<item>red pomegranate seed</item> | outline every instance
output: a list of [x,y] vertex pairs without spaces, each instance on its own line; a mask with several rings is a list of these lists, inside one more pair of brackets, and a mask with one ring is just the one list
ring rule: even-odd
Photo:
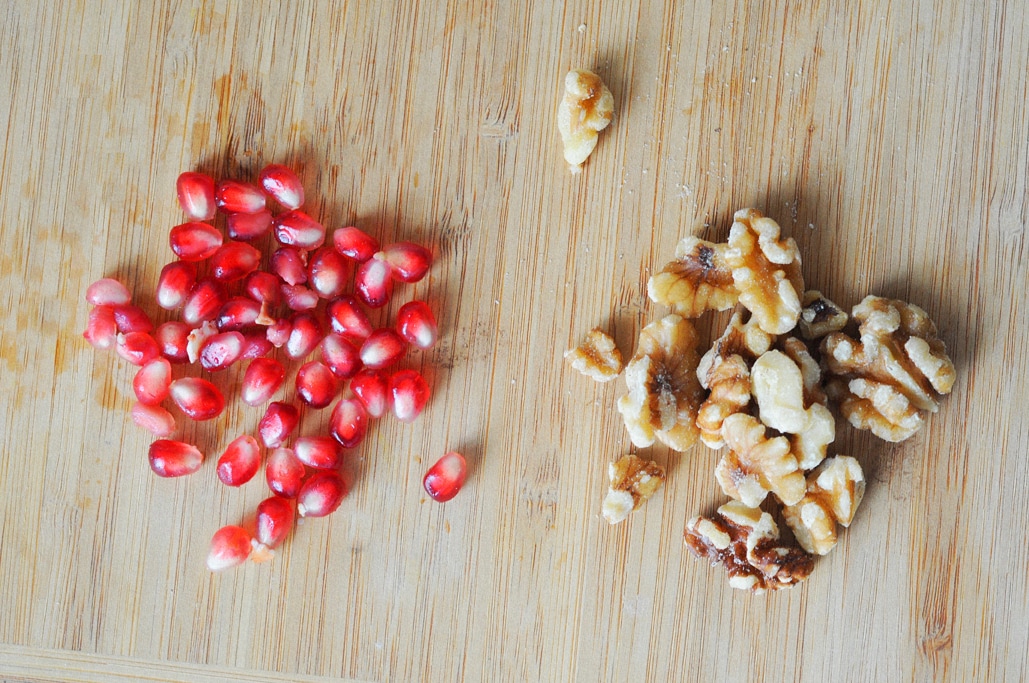
[[196,283],[197,269],[193,263],[186,261],[175,261],[164,266],[159,277],[156,293],[158,305],[167,310],[175,310],[183,305],[189,293]]
[[178,177],[176,185],[178,201],[185,214],[192,220],[198,221],[209,220],[213,218],[216,210],[215,199],[215,181],[209,176],[201,173],[191,172],[184,172]]
[[261,310],[261,304],[248,297],[234,297],[226,301],[219,311],[214,320],[217,327],[220,331],[239,331],[246,327],[255,325]]
[[372,258],[360,264],[355,275],[355,285],[358,298],[371,308],[380,308],[388,302],[392,286],[392,282],[389,265],[384,261],[377,258]]
[[113,310],[116,323],[119,332],[123,333],[136,332],[151,332],[155,329],[153,323],[148,315],[140,308],[131,304],[115,306]]
[[366,367],[374,369],[386,367],[398,361],[405,354],[407,347],[407,343],[394,329],[383,328],[374,331],[364,342],[360,350],[360,357],[362,362]]
[[220,247],[211,257],[210,263],[211,273],[215,279],[224,282],[231,282],[239,280],[256,271],[260,264],[261,252],[252,246],[244,242],[231,241]]
[[83,337],[95,348],[103,350],[110,349],[115,346],[118,333],[117,325],[114,314],[114,309],[110,306],[101,305],[93,308],[89,311],[86,329],[83,333]]
[[194,420],[201,421],[208,420],[218,416],[223,411],[225,404],[224,397],[219,389],[209,381],[201,378],[185,377],[173,381],[170,388],[170,394],[173,401],[184,414]]
[[261,358],[268,355],[272,351],[274,347],[267,339],[264,333],[253,333],[244,335],[244,343],[240,356],[240,360],[246,359],[251,360]]
[[289,319],[282,319],[269,324],[266,330],[266,339],[276,348],[280,348],[288,342],[292,334],[293,324]]
[[113,278],[101,278],[88,286],[85,297],[87,302],[96,306],[102,305],[115,306],[128,305],[131,301],[131,294],[125,285]]
[[258,506],[256,512],[256,532],[254,542],[254,561],[269,559],[273,555],[271,551],[283,542],[292,529],[295,515],[293,505],[283,497],[273,497],[263,500]]
[[333,235],[334,247],[340,254],[359,262],[367,261],[374,254],[379,251],[380,246],[378,240],[357,228],[352,226],[348,226],[335,231]]
[[287,210],[297,209],[304,204],[304,191],[299,179],[293,171],[283,165],[271,164],[264,168],[259,175],[259,183],[266,193],[272,197]]
[[460,490],[465,482],[467,469],[465,458],[459,453],[452,451],[447,453],[431,467],[426,473],[423,480],[423,486],[430,497],[439,502],[445,502],[451,500]]
[[327,470],[337,470],[342,461],[342,454],[336,441],[328,437],[299,437],[294,443],[293,450],[297,459],[304,464],[314,469]]
[[302,359],[309,355],[319,344],[323,336],[321,327],[317,319],[312,314],[302,313],[294,318],[291,331],[285,346],[287,355],[294,360]]
[[168,395],[172,377],[172,370],[170,362],[162,357],[157,357],[142,366],[133,378],[133,389],[139,403],[152,406],[160,404]]
[[238,213],[253,214],[264,210],[266,205],[265,195],[259,188],[251,184],[234,180],[223,180],[216,186],[215,198],[217,207],[225,213]]
[[242,435],[231,442],[218,460],[216,470],[218,479],[225,485],[236,487],[243,485],[252,479],[259,469],[261,457],[259,444],[252,436]]
[[285,498],[295,498],[300,490],[307,468],[296,458],[292,449],[279,447],[274,449],[269,453],[265,468],[266,479],[269,489],[277,496]]
[[368,414],[363,402],[356,398],[343,398],[336,404],[331,414],[329,426],[331,435],[345,448],[354,448],[362,441],[367,431]]
[[297,426],[299,419],[299,414],[296,408],[292,405],[280,402],[272,402],[268,407],[258,426],[258,431],[262,441],[267,448],[275,448],[281,446]]
[[247,560],[252,551],[252,536],[242,527],[229,525],[218,529],[212,537],[210,548],[206,561],[207,568],[213,572],[218,572],[241,565]]
[[292,311],[307,311],[317,307],[319,300],[318,294],[310,289],[302,285],[296,285],[282,284],[280,290],[287,305]]
[[169,235],[169,241],[172,251],[181,259],[185,261],[200,261],[208,258],[213,255],[222,244],[223,240],[221,233],[211,225],[199,222],[190,222],[173,227]]
[[347,283],[347,262],[333,247],[325,246],[315,251],[308,265],[308,280],[311,288],[323,298],[329,299],[341,295]]
[[304,364],[298,371],[295,380],[298,397],[305,403],[313,408],[319,409],[328,406],[339,392],[339,381],[329,367],[319,361],[312,361]]
[[314,249],[321,246],[325,240],[325,228],[318,222],[300,210],[291,210],[276,217],[273,222],[274,234],[279,243],[307,250]]
[[383,371],[366,368],[358,372],[351,380],[350,388],[363,403],[370,417],[377,418],[382,417],[390,408],[389,376]]
[[393,278],[408,283],[416,282],[422,279],[429,270],[432,260],[431,253],[423,246],[409,242],[401,242],[388,245],[374,258],[381,258],[389,264]]
[[265,404],[282,385],[285,379],[285,369],[278,360],[267,358],[257,358],[250,363],[244,375],[241,388],[241,398],[246,405],[255,406]]
[[424,350],[433,347],[438,337],[438,330],[436,320],[427,304],[423,301],[414,300],[404,304],[397,313],[396,320],[396,328],[401,337],[416,347]]
[[291,285],[303,284],[307,282],[307,257],[305,252],[295,247],[287,246],[277,250],[271,255],[270,266],[273,272],[285,283]]
[[169,411],[160,406],[154,406],[137,403],[131,409],[131,418],[136,425],[148,431],[159,438],[167,438],[173,435],[177,429],[174,417]]
[[187,297],[181,314],[184,321],[191,325],[196,325],[204,321],[215,319],[218,312],[225,303],[227,299],[223,286],[215,280],[209,279],[202,279],[194,286]]
[[321,355],[324,362],[337,378],[346,379],[353,377],[361,367],[359,351],[355,345],[342,336],[336,333],[330,333],[321,341]]
[[184,442],[165,439],[159,439],[150,445],[148,455],[150,467],[155,474],[162,477],[176,477],[188,475],[197,471],[201,467],[204,457],[196,446]]
[[180,321],[168,321],[159,325],[155,332],[154,336],[163,356],[173,363],[184,363],[189,360],[187,351],[188,337],[192,330],[189,325]]
[[307,517],[314,518],[327,516],[336,510],[340,505],[347,492],[345,483],[338,473],[330,472],[317,472],[305,482],[298,494],[297,501],[297,512],[300,517]]
[[187,336],[187,341],[186,350],[187,358],[190,363],[195,363],[199,360],[200,352],[208,339],[218,333],[217,325],[212,321],[206,321],[198,327],[190,331]]
[[126,334],[120,334],[116,336],[115,350],[120,357],[132,364],[141,367],[160,355],[160,349],[152,336],[144,332],[130,332]]
[[273,305],[279,303],[281,299],[280,287],[282,280],[274,274],[261,271],[257,271],[247,276],[244,286],[247,296],[259,303],[267,303]]
[[244,341],[243,334],[234,331],[215,334],[207,338],[200,350],[199,361],[202,367],[209,371],[217,371],[225,369],[237,361],[242,353]]
[[390,379],[390,390],[393,412],[397,419],[406,423],[413,422],[421,413],[430,398],[430,390],[428,384],[421,374],[414,370],[402,370],[393,374]]
[[351,296],[342,296],[330,302],[326,307],[326,312],[333,331],[351,339],[362,341],[372,333],[373,329],[368,316],[357,299]]
[[231,239],[245,241],[253,241],[263,236],[269,232],[273,219],[271,212],[266,209],[251,213],[231,213],[226,216],[227,233]]

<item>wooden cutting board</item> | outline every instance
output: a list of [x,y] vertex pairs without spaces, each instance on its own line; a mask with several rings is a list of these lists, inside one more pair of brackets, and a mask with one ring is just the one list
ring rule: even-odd
[[[0,9],[0,281],[2,381],[0,418],[0,678],[10,681],[246,681],[1018,680],[1029,675],[1029,557],[1022,527],[1029,511],[1026,228],[1029,217],[1029,8],[1006,0],[973,3],[529,2],[49,3],[13,0]],[[158,272],[171,258],[166,233],[183,218],[174,199],[175,177],[185,169],[250,179],[267,162],[287,163],[302,175],[311,212],[331,228],[356,224],[386,242],[405,239],[430,244],[437,258],[427,280],[399,288],[382,321],[410,298],[426,298],[440,315],[440,345],[406,360],[432,380],[433,401],[416,424],[381,419],[348,459],[355,486],[337,515],[300,526],[274,561],[212,576],[203,566],[209,539],[219,526],[244,522],[267,492],[261,480],[232,491],[215,480],[213,461],[232,437],[253,430],[261,412],[234,401],[217,423],[183,424],[182,435],[209,453],[205,468],[185,480],[158,480],[146,465],[149,437],[130,422],[132,367],[84,343],[86,285],[103,275],[122,278],[156,319],[166,319],[151,297]],[[914,438],[895,446],[840,423],[835,449],[859,458],[869,487],[854,524],[803,585],[758,597],[730,589],[722,572],[690,557],[682,543],[684,523],[724,500],[711,473],[718,456],[700,446],[680,456],[662,447],[638,449],[670,470],[663,492],[625,522],[612,528],[599,515],[609,460],[633,449],[614,406],[624,383],[596,384],[567,369],[561,355],[595,325],[608,329],[628,354],[641,327],[664,312],[646,298],[646,281],[688,233],[723,240],[735,208],[764,209],[800,244],[806,281],[848,308],[869,293],[910,300],[930,312],[959,370],[954,392]],[[570,175],[561,160],[556,114],[563,74],[573,66],[596,69],[615,93],[615,117],[580,176]],[[450,448],[466,453],[472,473],[464,492],[444,506],[427,499],[420,486],[425,467]],[[725,317],[710,317],[699,325],[706,345]],[[304,430],[323,430],[328,416],[310,411]]]

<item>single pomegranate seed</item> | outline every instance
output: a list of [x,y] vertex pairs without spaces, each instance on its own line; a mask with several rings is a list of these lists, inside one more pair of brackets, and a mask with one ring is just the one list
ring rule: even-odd
[[175,310],[183,305],[189,293],[196,283],[197,269],[193,263],[186,261],[175,261],[164,266],[159,277],[156,293],[158,305],[167,310]]
[[313,408],[319,409],[328,406],[339,392],[339,381],[329,367],[319,361],[312,361],[304,364],[298,371],[295,380],[298,397],[305,403]]
[[430,497],[439,502],[445,502],[451,500],[460,490],[465,482],[467,469],[465,458],[459,453],[452,451],[447,453],[431,467],[426,473],[423,480],[423,486]]
[[227,233],[231,239],[245,241],[253,241],[263,236],[269,232],[273,219],[271,212],[266,209],[251,213],[231,213],[226,216]]
[[150,466],[154,473],[162,477],[176,477],[188,475],[198,471],[205,457],[196,446],[184,442],[165,439],[159,439],[150,445],[148,455]]
[[274,347],[267,339],[264,333],[252,333],[244,335],[244,344],[240,356],[240,360],[251,360],[261,358],[268,355],[272,351]]
[[288,210],[296,209],[304,204],[304,191],[299,179],[293,171],[283,165],[271,164],[264,168],[259,175],[259,183],[266,193],[272,197],[283,207]]
[[223,240],[221,233],[215,228],[209,224],[197,222],[190,222],[173,227],[169,235],[169,241],[172,251],[181,259],[185,261],[198,261],[206,259],[213,255],[222,244]]
[[299,461],[312,468],[323,470],[337,470],[342,461],[342,454],[336,441],[328,437],[299,437],[293,445],[294,454]]
[[200,350],[199,359],[201,366],[205,369],[211,371],[217,371],[225,369],[237,361],[242,354],[244,339],[242,334],[235,331],[214,334],[206,340]]
[[324,243],[326,230],[321,224],[305,213],[299,210],[291,210],[276,217],[273,222],[273,228],[275,236],[279,243],[307,250],[318,248]]
[[370,417],[377,418],[382,417],[390,408],[389,376],[384,371],[365,368],[357,373],[351,380],[350,388],[363,403]]
[[265,210],[266,202],[265,196],[259,188],[251,184],[234,180],[223,180],[216,186],[215,198],[217,207],[227,213],[236,213],[253,214]]
[[89,311],[86,329],[83,333],[83,337],[95,348],[104,350],[113,348],[116,344],[118,330],[113,307],[99,304]]
[[292,504],[283,497],[272,497],[262,501],[258,506],[256,512],[256,534],[253,542],[254,548],[253,560],[258,561],[270,559],[273,554],[272,550],[280,545],[292,530],[295,514]]
[[198,221],[209,220],[213,218],[216,210],[215,199],[215,181],[209,176],[201,173],[191,172],[184,172],[178,177],[176,185],[178,201],[185,214],[192,220]]
[[306,253],[295,247],[287,246],[277,250],[271,255],[270,266],[273,272],[285,283],[291,285],[303,284],[307,282],[307,260]]
[[248,435],[242,435],[231,442],[217,462],[217,478],[226,485],[235,487],[240,486],[251,480],[260,468],[260,447],[256,439]]
[[287,355],[294,360],[302,359],[309,355],[319,344],[323,336],[321,327],[317,319],[312,315],[305,313],[301,313],[294,318],[291,331],[285,346]]
[[202,421],[211,419],[219,415],[223,411],[225,404],[224,398],[220,390],[209,381],[201,378],[185,377],[173,381],[170,388],[170,394],[172,399],[182,412],[193,420]]
[[260,264],[261,252],[247,243],[232,241],[221,246],[211,257],[210,263],[211,273],[215,279],[224,282],[231,282],[239,280],[256,271]]
[[291,336],[293,328],[293,323],[288,319],[282,319],[269,324],[266,330],[266,338],[274,347],[279,348],[287,344]]
[[390,390],[393,412],[397,419],[406,423],[413,422],[421,413],[429,399],[430,391],[428,384],[421,374],[414,370],[402,370],[393,374],[390,379]]
[[113,278],[103,278],[94,282],[87,288],[85,297],[87,302],[94,305],[120,306],[129,304],[131,300],[131,294],[125,285]]
[[309,517],[314,518],[327,516],[336,510],[340,505],[347,492],[343,479],[335,472],[328,471],[315,473],[303,485],[297,496],[297,512],[300,517]]
[[364,342],[360,350],[360,357],[362,362],[366,367],[374,369],[386,367],[398,361],[405,354],[407,347],[407,343],[394,329],[383,328],[374,331]]
[[285,379],[285,369],[278,360],[267,358],[257,358],[250,363],[244,375],[241,388],[241,398],[246,405],[255,406],[265,404],[281,386]]
[[331,435],[345,448],[355,448],[363,439],[367,430],[368,414],[363,402],[356,398],[343,398],[335,405],[331,414],[329,426]]
[[227,299],[223,286],[215,280],[209,279],[202,279],[194,286],[187,297],[181,314],[184,321],[191,325],[196,325],[204,321],[215,319],[218,312],[225,303]]
[[292,449],[279,447],[274,449],[269,453],[265,468],[266,479],[269,489],[277,496],[285,498],[295,498],[300,490],[307,468],[296,458]]
[[160,404],[168,395],[172,377],[172,370],[170,362],[162,357],[156,357],[142,366],[133,379],[133,390],[140,403],[151,406]]
[[324,362],[337,378],[346,379],[353,377],[361,368],[361,362],[358,348],[344,337],[336,333],[330,333],[321,341],[321,355]]
[[279,303],[281,299],[280,287],[282,280],[274,274],[261,271],[257,271],[249,275],[246,279],[244,286],[247,296],[259,303],[267,303],[273,305]]
[[187,341],[186,350],[187,358],[190,363],[196,363],[199,359],[201,351],[208,339],[219,333],[216,324],[212,321],[206,321],[198,327],[190,331],[187,336]]
[[248,558],[252,551],[252,536],[242,527],[229,525],[218,529],[212,537],[210,548],[206,561],[207,568],[213,572],[219,572],[243,564]]
[[187,348],[188,336],[192,330],[189,325],[180,321],[168,321],[160,325],[155,331],[154,336],[163,356],[173,363],[184,363],[189,360]]
[[131,418],[136,425],[148,431],[157,437],[166,439],[174,434],[176,430],[176,425],[174,417],[169,411],[160,406],[135,403],[131,410]]
[[255,324],[261,310],[261,304],[248,297],[232,297],[221,308],[215,318],[216,327],[221,331],[238,331]]
[[360,264],[355,275],[355,285],[358,298],[371,308],[380,308],[388,302],[392,286],[391,272],[388,264],[384,261],[377,258],[372,258]]
[[307,311],[317,307],[319,300],[318,294],[310,289],[302,285],[294,285],[282,284],[280,290],[287,305],[292,311]]
[[132,364],[141,367],[160,355],[160,349],[152,336],[144,332],[131,332],[126,334],[120,334],[116,336],[115,350],[120,357]]
[[367,261],[374,254],[379,251],[380,246],[378,240],[357,228],[352,226],[348,226],[335,231],[333,235],[334,247],[340,254],[359,262]]
[[424,350],[433,347],[438,337],[438,330],[436,320],[427,304],[423,301],[415,300],[404,304],[397,313],[396,320],[396,328],[401,337],[416,347]]
[[347,279],[347,262],[334,248],[326,246],[317,250],[310,259],[308,270],[308,280],[311,288],[323,298],[329,299],[339,296],[345,288]]
[[373,328],[368,316],[358,300],[351,296],[342,296],[330,302],[326,307],[326,312],[333,331],[351,339],[362,341],[372,333]]
[[388,245],[374,258],[381,258],[388,263],[394,279],[409,283],[416,282],[422,279],[428,271],[432,261],[431,253],[425,247],[409,242],[401,242]]
[[154,326],[149,316],[140,308],[130,304],[115,306],[113,309],[118,331],[122,333],[137,332],[145,332],[149,333],[154,330]]
[[299,413],[294,406],[280,402],[272,402],[268,407],[258,426],[258,431],[265,446],[269,448],[276,448],[282,445],[297,426],[299,419]]

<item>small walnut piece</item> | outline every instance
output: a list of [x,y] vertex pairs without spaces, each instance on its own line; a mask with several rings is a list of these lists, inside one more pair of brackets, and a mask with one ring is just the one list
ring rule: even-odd
[[665,469],[653,461],[646,461],[634,455],[629,454],[610,464],[609,471],[610,486],[602,507],[603,517],[612,525],[624,520],[633,510],[637,509],[661,487],[665,478]]
[[730,450],[723,456],[716,469],[716,478],[725,494],[752,507],[758,506],[770,491],[786,505],[796,504],[803,497],[805,490],[805,480],[797,459],[792,453],[790,441],[784,436],[768,437],[764,425],[751,415],[741,413],[729,416],[723,421],[722,430],[723,439]]
[[825,556],[837,543],[837,525],[849,526],[864,495],[866,481],[858,461],[850,456],[838,455],[826,460],[807,476],[807,493],[798,504],[784,507],[783,515],[800,545],[809,553]]
[[736,304],[738,297],[732,274],[724,258],[728,245],[711,243],[690,235],[682,239],[677,246],[674,260],[665,265],[663,269],[648,280],[648,296],[656,303],[670,306],[673,312],[686,318],[695,318],[710,310],[727,310]]
[[721,432],[723,421],[731,415],[743,412],[750,402],[751,396],[750,369],[742,356],[734,354],[726,358],[718,357],[711,368],[701,378],[702,385],[710,390],[709,396],[701,405],[698,411],[697,420],[701,441],[710,448],[719,450],[724,444]]
[[849,316],[819,291],[815,290],[810,290],[805,293],[802,301],[803,307],[798,323],[800,334],[803,338],[810,341],[822,338],[830,333],[840,331],[846,326]]
[[565,91],[558,112],[558,126],[564,147],[564,157],[573,173],[581,172],[582,164],[591,153],[597,144],[599,130],[603,130],[611,121],[614,108],[613,95],[597,74],[587,70],[575,69],[566,74],[564,85]]
[[616,378],[621,372],[624,366],[622,355],[612,338],[597,327],[586,335],[584,341],[576,348],[568,351],[563,355],[573,368],[588,377],[600,382],[607,382]]

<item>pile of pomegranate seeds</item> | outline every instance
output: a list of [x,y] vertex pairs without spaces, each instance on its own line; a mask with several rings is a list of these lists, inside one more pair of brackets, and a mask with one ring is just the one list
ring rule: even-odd
[[[439,337],[436,320],[426,301],[414,300],[401,306],[392,325],[376,328],[369,313],[389,303],[395,283],[415,283],[425,277],[432,263],[430,250],[408,241],[381,246],[376,238],[351,225],[327,234],[324,226],[302,210],[305,194],[298,178],[288,167],[272,164],[260,172],[257,185],[228,178],[218,182],[203,173],[183,172],[176,183],[178,202],[188,220],[170,229],[169,246],[176,259],[162,269],[155,286],[156,305],[178,316],[156,326],[122,282],[107,277],[90,284],[85,296],[91,308],[83,337],[97,349],[112,349],[122,358],[139,367],[131,386],[137,402],[130,411],[132,421],[158,438],[149,447],[149,467],[160,477],[180,477],[200,471],[206,456],[196,445],[173,439],[178,427],[175,413],[195,421],[217,419],[226,408],[226,397],[210,378],[240,363],[246,364],[238,396],[246,406],[268,405],[253,434],[238,435],[217,459],[216,476],[225,486],[240,487],[254,478],[264,465],[265,481],[272,495],[257,507],[253,529],[227,524],[214,534],[206,564],[213,571],[270,559],[293,528],[295,517],[324,517],[339,508],[349,488],[339,471],[347,451],[362,443],[371,421],[391,412],[402,423],[414,422],[429,402],[431,391],[427,380],[414,369],[394,369],[411,348],[429,350]],[[464,483],[466,467],[463,456],[450,451],[425,474],[424,488],[437,502],[451,500]],[[297,436],[302,410],[322,410],[332,405],[328,434]],[[294,386],[297,403],[271,400],[283,386]],[[188,375],[181,370],[189,364],[199,368]],[[220,216],[225,232],[214,223]]]

